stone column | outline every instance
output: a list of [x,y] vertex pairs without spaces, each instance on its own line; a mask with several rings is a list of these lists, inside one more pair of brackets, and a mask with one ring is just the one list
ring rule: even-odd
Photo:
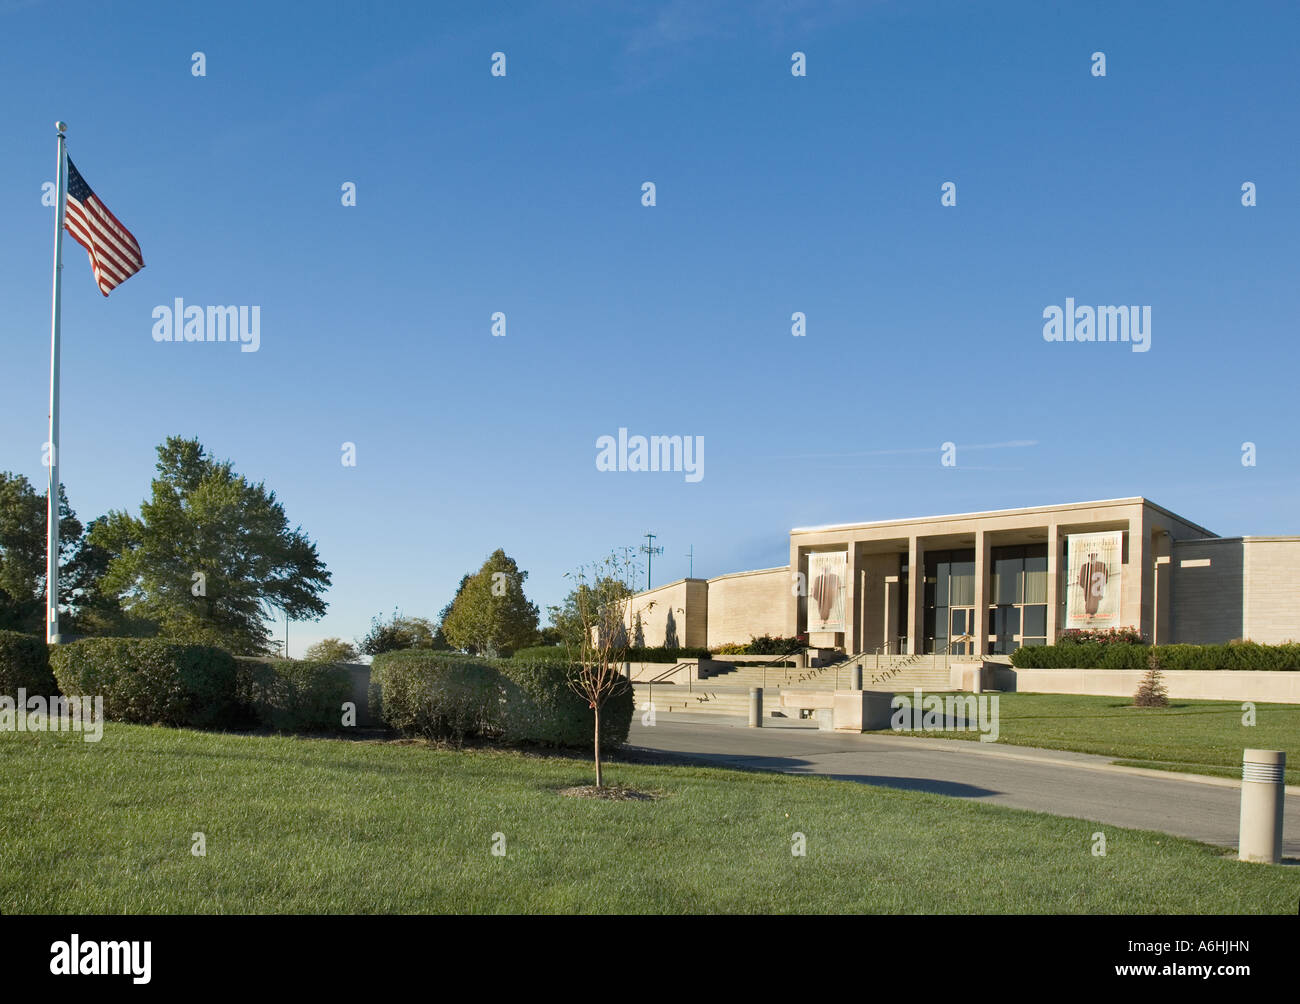
[[883,630],[882,649],[887,654],[897,654],[898,620],[899,591],[900,585],[899,575],[885,577],[884,600],[885,605],[882,620]]
[[988,608],[990,600],[990,537],[983,529],[976,529],[975,534],[975,609],[974,614],[975,624],[971,632],[974,637],[974,655],[981,656],[988,654]]
[[853,655],[859,650],[857,646],[858,640],[858,575],[857,548],[851,540],[847,545],[846,566],[844,634],[843,642],[846,655]]
[[908,625],[908,654],[919,654],[923,648],[923,640],[922,635],[924,627],[923,607],[924,599],[924,555],[918,536],[912,535],[909,539]]
[[799,584],[803,584],[802,592],[806,593],[807,589],[806,572],[806,560],[801,550],[792,540],[790,552],[789,579],[786,587],[789,600],[787,608],[787,637],[792,637],[800,633],[800,614],[804,600],[800,595]]
[[1149,640],[1152,634],[1151,611],[1152,566],[1150,560],[1150,549],[1147,545],[1144,516],[1140,514],[1130,518],[1128,532],[1128,559],[1123,568],[1121,611],[1121,626],[1131,626],[1136,628]]
[[1152,547],[1154,566],[1154,603],[1153,630],[1152,643],[1167,644],[1173,642],[1171,621],[1172,605],[1172,574],[1171,553],[1172,537],[1166,530],[1153,530]]
[[1046,643],[1050,645],[1055,644],[1062,626],[1059,622],[1060,601],[1059,590],[1061,575],[1059,556],[1061,544],[1058,524],[1054,522],[1048,525],[1047,552],[1047,608]]

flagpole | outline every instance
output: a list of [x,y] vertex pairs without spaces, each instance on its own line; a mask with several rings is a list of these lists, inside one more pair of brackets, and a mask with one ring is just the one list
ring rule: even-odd
[[56,121],[58,162],[57,171],[58,196],[55,220],[51,341],[51,369],[48,454],[49,472],[47,499],[47,571],[46,577],[47,643],[56,645],[61,641],[58,619],[59,573],[59,477],[58,470],[61,283],[63,222],[66,209],[67,165],[65,132],[67,125]]

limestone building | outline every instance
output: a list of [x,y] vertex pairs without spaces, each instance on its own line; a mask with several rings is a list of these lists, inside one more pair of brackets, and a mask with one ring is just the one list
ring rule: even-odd
[[714,646],[762,635],[808,635],[809,644],[848,652],[1008,654],[1021,645],[1051,644],[1066,628],[1135,628],[1153,642],[1219,643],[1242,637],[1266,644],[1300,640],[1300,536],[1222,537],[1146,499],[1131,498],[941,516],[799,528],[789,534],[789,565],[704,579],[686,578],[635,596],[628,615],[646,645]]

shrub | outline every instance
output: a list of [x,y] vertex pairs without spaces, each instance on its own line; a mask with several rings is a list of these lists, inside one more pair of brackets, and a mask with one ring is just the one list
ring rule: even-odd
[[1300,644],[1264,645],[1250,642],[1213,645],[1172,644],[1153,647],[1121,642],[1063,642],[1055,645],[1018,648],[1010,658],[1014,667],[1028,669],[1079,668],[1138,669],[1147,668],[1149,653],[1157,651],[1163,671],[1207,670],[1268,671],[1300,670]]
[[576,651],[576,647],[572,655],[566,645],[561,644],[557,645],[540,645],[527,647],[515,651],[511,657],[514,661],[528,663],[541,662],[558,663],[567,665]]
[[178,726],[211,727],[228,725],[238,720],[235,659],[228,653],[215,647],[171,643],[160,639],[92,638],[53,647],[49,659],[61,693],[67,696],[104,696],[104,717],[115,721]]
[[1111,643],[1094,642],[1072,643],[1067,642],[1048,646],[1020,647],[1011,656],[1013,666],[1020,668],[1087,668],[1140,669],[1146,665],[1148,646],[1117,642]]
[[[567,661],[504,659],[491,660],[424,651],[405,650],[377,655],[371,669],[370,708],[390,727],[408,735],[455,741],[496,736],[510,742],[591,749],[595,718],[587,703],[568,685],[573,669]],[[624,687],[605,701],[602,712],[602,750],[612,749],[626,742],[634,709],[632,688]]]
[[712,649],[713,654],[718,655],[748,654],[748,643],[727,643],[718,646]]
[[[623,659],[629,662],[674,663],[691,658],[707,658],[711,655],[707,648],[697,647],[659,647],[629,646]],[[528,663],[543,661],[554,663],[569,664],[579,653],[576,646],[571,649],[563,645],[554,646],[533,646],[516,651],[512,657],[514,661]]]
[[775,637],[765,634],[760,637],[752,638],[746,649],[745,654],[762,655],[789,655],[800,651],[807,646],[807,635],[799,635],[791,637]]
[[58,692],[55,678],[50,668],[47,643],[37,636],[8,631],[0,631],[0,695],[6,695],[16,698],[18,689],[24,689],[28,695],[55,696]]
[[1134,697],[1134,705],[1140,707],[1168,707],[1167,693],[1161,674],[1161,660],[1158,651],[1153,648],[1150,652],[1148,663],[1149,668]]
[[[574,671],[570,665],[546,661],[522,662],[517,659],[499,662],[503,685],[500,719],[501,734],[507,741],[536,743],[553,746],[592,748],[595,714],[585,700],[571,688],[569,681]],[[612,750],[626,742],[634,709],[634,700],[631,686],[621,686],[602,704],[601,727],[601,750]]]
[[1061,633],[1059,640],[1062,643],[1086,643],[1093,642],[1101,644],[1145,644],[1145,640],[1138,629],[1134,627],[1121,627],[1105,629],[1067,629]]
[[238,657],[236,690],[243,724],[285,731],[330,731],[342,728],[342,704],[351,697],[351,679],[347,668],[340,664],[321,660],[262,659],[253,657]]
[[629,647],[626,653],[625,660],[629,662],[674,663],[693,658],[708,658],[710,654],[709,649],[702,647],[664,647]]
[[397,650],[375,656],[371,669],[370,707],[389,726],[405,734],[458,742],[497,732],[500,678],[498,670],[485,660],[421,650]]

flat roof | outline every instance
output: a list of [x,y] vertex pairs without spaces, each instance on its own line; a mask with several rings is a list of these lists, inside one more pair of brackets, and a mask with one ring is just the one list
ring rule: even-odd
[[994,510],[863,522],[832,524],[817,526],[791,528],[791,534],[855,529],[929,522],[1041,512],[1059,511],[1103,505],[1140,504],[1149,506],[1211,537],[1218,537],[1213,532],[1141,496],[1131,497]]
[[726,573],[713,577],[708,580],[710,582],[733,577],[772,573],[773,572],[786,572],[790,569],[788,564],[780,566],[774,566],[767,568]]

